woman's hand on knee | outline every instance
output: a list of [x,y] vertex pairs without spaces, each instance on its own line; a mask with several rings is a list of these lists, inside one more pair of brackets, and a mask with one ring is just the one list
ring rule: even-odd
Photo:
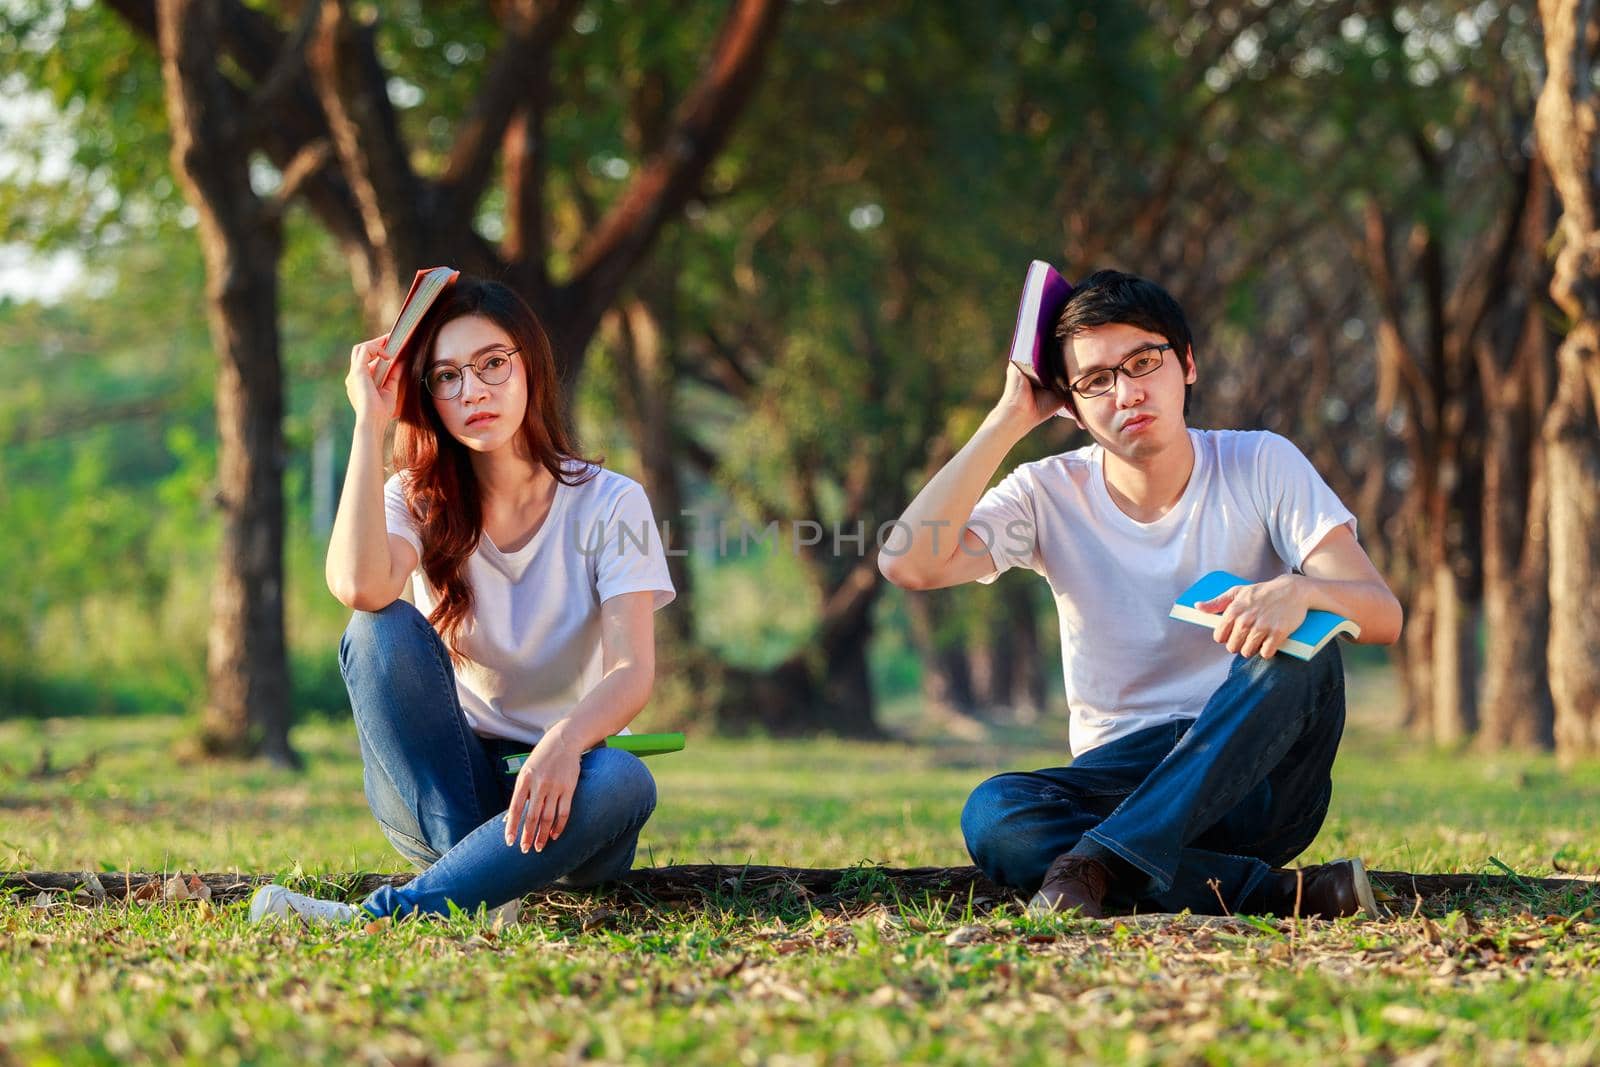
[[520,843],[521,850],[541,852],[546,843],[558,839],[568,821],[581,766],[581,751],[567,740],[559,728],[552,728],[538,743],[519,772],[506,818],[506,844],[510,846]]

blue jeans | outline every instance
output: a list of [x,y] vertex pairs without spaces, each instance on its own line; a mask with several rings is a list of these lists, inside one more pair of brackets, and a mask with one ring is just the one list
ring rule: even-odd
[[405,886],[380,888],[361,905],[375,917],[416,912],[448,914],[447,900],[469,913],[481,905],[494,907],[554,882],[581,887],[622,877],[632,865],[639,832],[656,806],[655,781],[637,756],[601,746],[583,754],[568,824],[559,839],[526,854],[505,842],[506,815],[516,776],[505,771],[500,757],[532,748],[527,742],[478,736],[471,730],[459,705],[451,660],[436,631],[412,605],[400,600],[377,612],[355,612],[340,644],[340,665],[350,695],[364,766],[364,787],[369,806],[389,839],[406,858],[427,870]]
[[962,828],[972,860],[991,880],[1032,893],[1055,857],[1068,851],[1104,861],[1115,875],[1106,903],[1148,911],[1214,913],[1238,911],[1271,868],[1287,863],[1313,842],[1332,798],[1330,772],[1345,721],[1344,686],[1340,653],[1332,643],[1310,663],[1281,655],[1270,659],[1236,657],[1225,680],[1196,717],[1153,726],[1088,751],[1067,767],[998,775],[982,783],[969,798],[962,815]]

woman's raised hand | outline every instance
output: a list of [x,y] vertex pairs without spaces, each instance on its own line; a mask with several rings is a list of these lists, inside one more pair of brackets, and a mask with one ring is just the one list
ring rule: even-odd
[[380,390],[377,380],[379,374],[388,368],[389,361],[384,352],[384,345],[389,337],[385,335],[361,342],[352,348],[350,370],[345,382],[348,396],[357,416],[358,423],[367,422],[382,430],[396,414],[398,399],[398,375],[391,375],[387,384]]

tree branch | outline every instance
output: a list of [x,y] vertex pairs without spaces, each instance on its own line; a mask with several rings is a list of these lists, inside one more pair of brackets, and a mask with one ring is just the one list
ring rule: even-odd
[[706,169],[730,135],[736,119],[751,96],[767,49],[776,31],[784,0],[737,0],[723,26],[710,63],[682,103],[664,146],[643,164],[626,192],[589,236],[578,254],[568,290],[579,321],[595,319],[619,290],[632,266],[644,255],[662,227],[696,191]]
[[381,270],[393,277],[374,279],[390,289],[400,288],[405,265],[417,258],[408,251],[421,237],[423,186],[412,169],[393,108],[387,95],[385,74],[376,55],[372,26],[357,24],[349,15],[345,0],[321,0],[319,31],[309,52],[312,80],[329,122],[333,144],[359,210],[367,242]]
[[[492,173],[495,153],[506,144],[508,128],[519,111],[531,107],[535,116],[541,115],[548,84],[549,53],[553,43],[569,22],[578,0],[552,0],[542,5],[533,0],[516,0],[506,21],[507,39],[490,63],[475,101],[459,126],[437,186],[440,199],[440,224],[448,230],[470,225],[472,211],[481,197]],[[522,148],[542,153],[542,144],[527,139]],[[509,169],[513,162],[508,150],[506,162]]]

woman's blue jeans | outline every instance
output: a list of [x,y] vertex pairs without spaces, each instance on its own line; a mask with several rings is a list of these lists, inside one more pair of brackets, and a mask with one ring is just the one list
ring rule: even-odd
[[982,783],[967,800],[961,825],[972,860],[993,880],[1031,893],[1039,886],[1050,863],[1065,851],[1099,859],[1124,876],[1114,881],[1107,903],[1146,911],[1214,913],[1238,910],[1272,867],[1284,865],[1309,846],[1322,826],[1331,797],[1331,770],[1345,719],[1343,672],[1339,651],[1332,643],[1310,662],[1280,655],[1270,659],[1236,657],[1227,678],[1196,718],[1153,726],[1090,750],[1067,767],[998,775]]
[[639,832],[656,805],[655,781],[640,760],[631,754],[602,746],[584,753],[568,823],[562,835],[537,852],[505,844],[505,821],[516,775],[504,771],[501,756],[530,750],[527,742],[481,737],[472,732],[459,705],[451,661],[436,631],[412,605],[399,600],[378,612],[355,612],[340,644],[340,666],[351,700],[363,760],[365,793],[371,810],[395,848],[425,871],[405,886],[379,888],[362,905],[373,916],[450,912],[447,901],[470,913],[483,904],[491,908],[554,882],[580,887],[620,878],[631,868]]

